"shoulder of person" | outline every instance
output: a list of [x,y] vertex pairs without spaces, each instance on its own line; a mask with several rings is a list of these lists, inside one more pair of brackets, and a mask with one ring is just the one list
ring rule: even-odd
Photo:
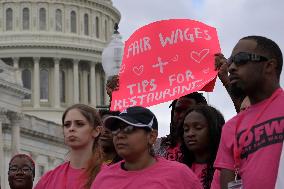
[[[199,188],[201,189],[201,185],[198,178],[197,177],[189,167],[184,164],[174,161],[167,160],[163,158],[159,158],[158,160],[159,160],[162,166],[163,164],[166,169],[167,167],[167,172],[172,174],[172,177],[177,179],[176,181],[180,183],[178,184],[185,185],[190,185],[191,187],[191,189]],[[184,184],[181,184],[182,183]]]
[[186,165],[179,162],[175,161],[168,160],[162,157],[159,157],[158,160],[159,164],[162,166],[169,168],[175,169],[179,171],[182,170],[190,170]]
[[64,173],[63,169],[67,168],[68,164],[68,162],[64,162],[53,169],[45,173],[40,179],[34,188],[35,189],[40,189],[47,188],[47,186],[51,180],[54,180],[57,176],[58,178],[58,174],[63,173]]
[[235,130],[236,125],[239,119],[240,119],[240,115],[243,113],[244,113],[246,112],[241,112],[239,113],[227,121],[225,123],[223,127],[222,128],[222,132],[226,131],[225,132],[229,130],[229,131],[234,130]]
[[42,177],[42,178],[46,178],[50,176],[52,177],[57,176],[55,173],[62,173],[64,169],[66,169],[68,167],[68,163],[70,162],[65,162],[59,165],[53,169],[45,173]]
[[123,161],[124,163],[124,160],[122,160],[118,162],[110,165],[103,164],[101,167],[101,172],[100,170],[99,174],[104,172],[108,172],[113,170],[120,169],[120,166]]

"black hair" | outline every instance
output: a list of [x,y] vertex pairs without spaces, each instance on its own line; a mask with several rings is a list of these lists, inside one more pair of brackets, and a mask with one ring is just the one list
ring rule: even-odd
[[[210,143],[209,146],[210,154],[209,159],[205,162],[207,163],[207,167],[202,171],[202,179],[201,177],[202,184],[204,189],[209,189],[211,185],[212,179],[213,179],[214,169],[213,165],[215,160],[221,136],[222,125],[223,126],[225,122],[223,115],[216,109],[210,106],[206,105],[199,105],[197,106],[192,106],[186,113],[183,119],[182,124],[184,123],[185,118],[189,113],[193,112],[197,112],[203,115],[206,119],[208,124],[209,130],[209,139]],[[197,161],[196,160],[193,152],[190,151],[186,146],[184,140],[182,140],[182,145],[181,143],[180,149],[183,155],[181,162],[185,164],[189,167],[192,167],[192,164]],[[182,139],[183,137],[183,126],[182,126],[178,128],[182,131],[180,132]]]
[[100,109],[99,112],[100,117],[103,118],[104,115],[108,115],[117,116],[121,113],[118,111],[113,111],[106,109]]
[[[170,134],[163,138],[162,137],[161,145],[165,145],[164,146],[169,144],[171,148],[176,146],[178,141],[179,133],[177,133],[177,126],[173,125],[174,121],[173,122],[175,108],[176,104],[178,100],[179,99],[175,99],[170,105],[169,108],[171,108],[171,117],[170,130]],[[194,99],[196,103],[196,104],[200,104],[207,105],[207,102],[205,98],[202,93],[194,92],[192,93],[191,93],[181,97],[180,98]]]
[[280,47],[272,40],[262,36],[247,36],[245,37],[244,37],[240,40],[252,40],[256,41],[257,45],[257,49],[262,51],[268,53],[268,58],[272,58],[276,59],[277,63],[276,71],[278,79],[280,78],[281,70],[282,72],[283,58],[282,53]]

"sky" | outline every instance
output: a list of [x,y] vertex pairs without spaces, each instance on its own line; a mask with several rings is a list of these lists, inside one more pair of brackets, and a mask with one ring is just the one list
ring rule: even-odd
[[[119,30],[124,40],[127,40],[131,34],[141,27],[155,21],[167,19],[180,18],[185,18],[200,21],[217,29],[220,44],[223,54],[227,57],[229,57],[233,48],[240,38],[250,35],[258,35],[267,37],[275,41],[280,47],[283,54],[284,50],[284,0],[112,0],[114,6],[121,12],[121,20],[119,24]],[[226,120],[232,118],[236,113],[230,98],[225,89],[219,80],[217,80],[214,91],[209,93],[204,94],[209,104],[220,110],[223,114]],[[159,124],[159,136],[164,136],[169,133],[170,115],[170,110],[169,106],[170,102],[165,103],[150,107],[157,117]],[[284,86],[284,75],[282,72],[281,79],[281,86]]]

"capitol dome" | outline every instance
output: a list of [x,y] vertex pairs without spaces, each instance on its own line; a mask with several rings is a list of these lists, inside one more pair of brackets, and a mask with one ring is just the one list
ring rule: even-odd
[[105,77],[101,63],[101,56],[103,49],[109,41],[113,32],[114,25],[120,21],[120,13],[112,4],[111,0],[24,0],[10,1],[6,0],[0,2],[0,57],[2,61],[16,69],[16,77],[17,82],[27,89],[31,89],[31,94],[26,94],[22,102],[22,112],[50,121],[60,122],[61,115],[65,108],[70,105],[76,103],[80,103],[89,104],[93,106],[104,106],[108,102],[105,90]]

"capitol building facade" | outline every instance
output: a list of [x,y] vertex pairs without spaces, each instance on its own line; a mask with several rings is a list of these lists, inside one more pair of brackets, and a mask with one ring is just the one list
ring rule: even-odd
[[101,56],[103,49],[109,41],[115,24],[120,21],[120,13],[112,4],[111,0],[0,0],[0,7],[0,172],[2,189],[9,189],[7,176],[8,163],[12,155],[20,152],[30,154],[36,163],[36,171],[35,184],[40,176],[66,159],[67,149],[64,145],[61,124],[60,126],[61,116],[65,108],[76,103],[82,103],[91,105],[95,107],[102,107],[107,105],[108,101],[105,88],[106,79],[101,64]]

